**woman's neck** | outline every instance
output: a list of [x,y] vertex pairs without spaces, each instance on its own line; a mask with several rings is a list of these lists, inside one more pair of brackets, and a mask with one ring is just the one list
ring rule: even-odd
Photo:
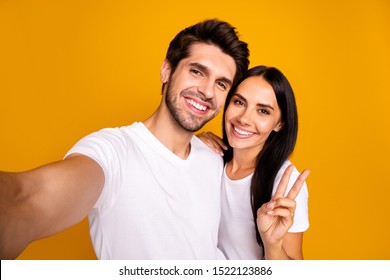
[[232,160],[227,163],[226,170],[228,177],[233,180],[236,180],[244,178],[248,176],[254,172],[256,165],[256,159],[257,155],[252,153],[248,152],[233,150],[233,156]]

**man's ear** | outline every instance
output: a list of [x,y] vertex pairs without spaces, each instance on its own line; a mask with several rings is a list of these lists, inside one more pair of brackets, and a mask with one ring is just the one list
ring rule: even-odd
[[170,63],[165,59],[162,64],[160,71],[160,79],[163,84],[165,84],[169,79],[171,67],[170,69]]
[[278,123],[275,127],[274,130],[276,132],[280,132],[278,131],[282,130],[283,126],[284,126],[282,122],[281,121],[279,122]]

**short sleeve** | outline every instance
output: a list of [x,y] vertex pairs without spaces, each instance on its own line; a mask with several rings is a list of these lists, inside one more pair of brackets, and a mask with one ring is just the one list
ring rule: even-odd
[[113,203],[121,185],[121,162],[123,161],[126,154],[126,142],[122,133],[119,128],[106,128],[88,135],[77,142],[68,152],[65,156],[65,158],[71,154],[78,153],[89,157],[97,162],[101,167],[104,173],[105,180],[103,190],[94,207],[95,208],[109,207]]

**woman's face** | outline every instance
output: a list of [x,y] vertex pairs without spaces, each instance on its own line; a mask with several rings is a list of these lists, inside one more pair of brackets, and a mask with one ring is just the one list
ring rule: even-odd
[[263,77],[257,76],[253,76],[246,79],[239,85],[228,106],[225,113],[225,129],[229,143],[235,150],[240,149],[250,150],[257,154],[261,151],[265,142],[272,131],[278,131],[282,128],[281,119],[281,112],[277,102],[273,88]]

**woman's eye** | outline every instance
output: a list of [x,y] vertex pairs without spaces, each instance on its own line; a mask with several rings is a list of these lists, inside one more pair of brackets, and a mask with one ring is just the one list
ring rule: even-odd
[[259,113],[267,115],[269,115],[269,112],[265,109],[259,109]]
[[238,105],[239,106],[245,106],[244,102],[238,99],[236,100],[234,100],[234,104]]

